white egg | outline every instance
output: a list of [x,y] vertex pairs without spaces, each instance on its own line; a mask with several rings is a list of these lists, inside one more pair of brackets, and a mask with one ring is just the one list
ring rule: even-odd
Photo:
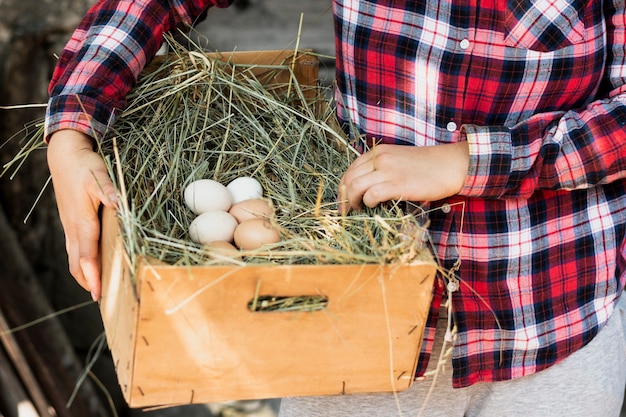
[[192,212],[198,215],[210,210],[217,210],[228,211],[232,204],[232,199],[230,191],[222,184],[216,181],[208,179],[201,179],[190,183],[184,190],[183,195],[185,203]]
[[189,227],[189,234],[192,241],[196,243],[205,244],[217,241],[233,242],[234,229],[237,227],[238,223],[234,217],[225,211],[217,210],[210,210],[201,214],[192,221]]
[[263,194],[263,190],[261,184],[255,179],[251,177],[238,177],[229,183],[226,187],[231,194],[232,200],[232,205],[244,200],[260,198]]

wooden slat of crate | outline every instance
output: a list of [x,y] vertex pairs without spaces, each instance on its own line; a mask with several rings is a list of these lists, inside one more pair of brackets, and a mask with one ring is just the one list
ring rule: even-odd
[[[102,241],[103,269],[103,287],[102,315],[122,390],[130,407],[139,407],[303,395],[331,395],[344,393],[401,391],[409,387],[416,363],[431,295],[435,265],[430,263],[397,266],[357,265],[316,266],[175,267],[145,262],[138,267],[136,293],[131,282],[114,214],[106,209],[103,219],[104,231]],[[261,295],[293,296],[323,294],[329,298],[328,308],[315,312],[250,312],[248,305],[258,287]]]
[[[266,50],[264,51],[243,51],[212,53],[207,53],[206,56],[211,59],[218,58],[222,61],[241,66],[238,71],[245,67],[249,71],[265,86],[271,90],[275,86],[280,86],[274,88],[282,88],[291,82],[292,73],[298,84],[303,90],[305,98],[314,98],[318,92],[319,59],[309,49],[296,52],[292,50]],[[145,72],[151,72],[157,69],[171,57],[167,55],[162,55],[157,57],[146,67]],[[284,70],[280,71],[275,68],[279,66],[289,66],[292,72]],[[198,61],[202,59],[196,57]]]
[[102,215],[102,227],[100,243],[101,270],[102,280],[102,295],[100,303],[100,310],[105,330],[107,342],[111,351],[119,383],[126,399],[132,387],[133,379],[136,337],[139,309],[139,298],[131,275],[132,267],[121,238],[120,231],[115,213],[111,210],[105,209]]

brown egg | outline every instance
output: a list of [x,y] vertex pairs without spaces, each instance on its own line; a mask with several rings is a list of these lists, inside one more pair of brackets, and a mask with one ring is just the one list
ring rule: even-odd
[[239,250],[232,243],[225,241],[214,241],[204,245],[204,249],[212,256],[217,255],[222,256],[237,257]]
[[208,250],[222,251],[229,250],[236,250],[236,248],[232,243],[225,241],[214,241],[209,243],[204,247]]
[[235,230],[234,235],[234,240],[237,247],[246,250],[252,250],[257,249],[266,244],[276,243],[280,241],[280,235],[276,229],[271,224],[268,220],[260,218],[254,218],[242,222]]
[[230,208],[229,213],[236,218],[239,223],[241,223],[247,220],[255,218],[270,218],[273,214],[273,209],[268,200],[257,198],[254,199],[249,199],[241,201],[235,204]]

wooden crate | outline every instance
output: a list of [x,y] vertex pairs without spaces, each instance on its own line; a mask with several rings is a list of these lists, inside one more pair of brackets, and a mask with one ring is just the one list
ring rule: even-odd
[[[101,249],[103,294],[100,307],[108,343],[112,353],[120,386],[126,400],[131,407],[163,406],[233,400],[275,398],[289,396],[402,391],[410,386],[417,361],[430,302],[436,267],[434,261],[405,265],[336,265],[176,267],[141,258],[133,270],[124,247],[116,214],[105,208],[102,219]],[[324,295],[329,301],[324,309],[312,312],[253,312],[248,307],[250,300],[267,296],[298,296],[302,295]],[[280,64],[294,55],[288,51],[266,51],[223,56],[232,62],[257,63],[256,75],[268,73],[267,83],[285,83],[290,75],[267,70],[265,65]],[[298,58],[294,70],[301,86],[312,87],[306,94],[315,94],[318,60],[306,54]]]
[[[230,400],[274,398],[290,396],[402,391],[410,386],[418,355],[431,298],[435,264],[429,262],[407,265],[259,266],[229,267],[176,267],[142,260],[135,271],[130,270],[128,256],[125,252],[115,213],[108,209],[103,212],[103,232],[101,241],[103,296],[100,306],[108,343],[112,353],[119,382],[126,400],[131,407],[201,403]],[[256,294],[278,296],[325,295],[329,302],[325,309],[312,312],[252,312],[247,306]]]

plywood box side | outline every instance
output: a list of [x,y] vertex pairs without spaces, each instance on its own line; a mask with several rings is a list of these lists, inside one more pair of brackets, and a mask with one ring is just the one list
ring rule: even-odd
[[[134,407],[154,405],[292,396],[402,391],[410,386],[422,340],[421,331],[426,321],[432,288],[435,265],[426,262],[418,265],[395,267],[374,265],[290,266],[201,267],[185,268],[142,264],[138,273],[142,289],[136,353],[135,376],[130,404]],[[326,311],[282,313],[251,313],[247,306],[257,290],[262,294],[293,295],[324,293],[330,299]]]
[[136,329],[139,310],[139,301],[133,281],[131,263],[124,246],[116,212],[112,209],[104,208],[102,215],[102,228],[100,246],[102,285],[102,297],[100,303],[100,310],[105,329],[107,342],[111,351],[119,384],[126,399],[128,401],[133,383],[136,337]]

